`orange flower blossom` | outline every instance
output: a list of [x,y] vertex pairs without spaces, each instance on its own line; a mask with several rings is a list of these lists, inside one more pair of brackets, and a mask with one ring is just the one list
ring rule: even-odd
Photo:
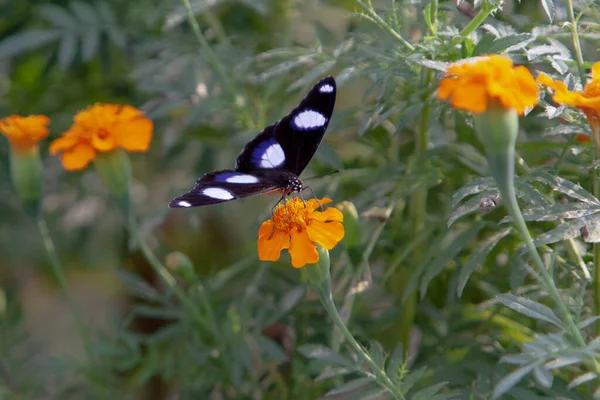
[[293,267],[300,268],[306,265],[315,263],[320,259],[316,247],[316,242],[329,251],[344,237],[343,216],[341,212],[335,208],[329,208],[322,212],[314,211],[322,205],[331,203],[332,199],[324,198],[320,200],[314,199],[304,202],[298,198],[294,199],[287,201],[285,205],[279,204],[272,215],[272,219],[264,222],[259,229],[258,238],[258,251],[259,259],[265,261],[278,261],[282,249],[288,249],[291,257]]
[[564,83],[560,81],[555,81],[543,73],[538,76],[537,82],[553,89],[554,93],[553,98],[555,102],[565,105],[572,106],[578,108],[584,112],[593,131],[600,133],[600,62],[596,62],[592,68],[592,80],[585,85],[583,92],[579,92],[569,91]]
[[38,142],[46,138],[49,133],[48,127],[50,120],[47,116],[41,115],[33,115],[25,117],[17,115],[12,115],[0,120],[0,132],[6,136],[13,150],[19,152],[27,151],[37,147]]
[[79,170],[85,168],[96,156],[97,152],[109,152],[121,148],[129,152],[144,152],[148,150],[152,136],[153,125],[151,120],[145,117],[141,111],[129,105],[96,104],[76,114],[73,125],[63,135],[52,142],[50,146],[50,153],[54,155],[61,153],[61,160],[65,170]]
[[522,66],[514,67],[512,61],[505,56],[491,55],[467,60],[450,65],[440,83],[437,95],[440,100],[450,100],[451,105],[456,108],[479,114],[485,112],[491,102],[495,102],[507,109],[515,109],[519,115],[523,115],[527,109],[536,105],[538,101],[538,88],[533,77],[526,67]]

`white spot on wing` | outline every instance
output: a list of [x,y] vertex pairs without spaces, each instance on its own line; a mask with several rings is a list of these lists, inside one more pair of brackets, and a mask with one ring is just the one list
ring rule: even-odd
[[177,203],[179,206],[186,207],[191,207],[191,203],[190,203],[186,201],[180,201]]
[[319,88],[319,92],[322,93],[331,93],[334,91],[334,87],[333,86],[328,84],[325,84]]
[[327,121],[325,117],[320,113],[313,110],[306,110],[299,113],[293,120],[294,125],[298,128],[305,130],[319,128],[323,127]]
[[252,175],[246,174],[237,174],[226,178],[225,181],[226,182],[230,183],[245,184],[257,183],[259,181],[258,178]]
[[261,156],[260,166],[264,168],[273,168],[277,167],[281,165],[285,162],[285,156],[284,152],[282,148],[279,144],[275,142],[268,147]]
[[214,199],[223,200],[230,200],[234,198],[234,196],[227,190],[220,188],[207,188],[202,190],[202,194],[206,196]]

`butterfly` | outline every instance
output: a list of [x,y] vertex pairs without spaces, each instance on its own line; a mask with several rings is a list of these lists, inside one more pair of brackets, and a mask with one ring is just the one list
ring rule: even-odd
[[325,133],[333,113],[336,96],[336,83],[333,77],[329,76],[319,81],[308,93],[298,106],[276,123],[267,127],[246,145],[237,158],[234,170],[221,170],[208,173],[201,177],[190,191],[172,200],[168,205],[172,208],[184,208],[202,206],[229,201],[260,194],[279,193],[285,196],[302,191],[304,187],[299,177],[315,153]]

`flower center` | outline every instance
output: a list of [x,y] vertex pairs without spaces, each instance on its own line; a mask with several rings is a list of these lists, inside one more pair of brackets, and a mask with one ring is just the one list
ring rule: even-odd
[[302,200],[295,198],[286,202],[285,206],[281,204],[277,206],[273,214],[272,220],[276,230],[287,232],[290,232],[293,228],[297,228],[298,231],[303,231],[310,222],[312,217],[311,216],[312,211]]
[[97,133],[97,137],[103,140],[104,140],[109,136],[109,132],[107,130],[103,129],[98,129]]

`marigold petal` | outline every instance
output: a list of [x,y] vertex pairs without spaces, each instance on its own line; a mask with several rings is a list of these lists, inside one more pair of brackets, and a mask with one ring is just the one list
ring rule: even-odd
[[439,86],[437,95],[440,100],[449,100],[453,107],[475,113],[482,113],[487,109],[491,100],[505,108],[515,109],[521,115],[527,108],[535,106],[538,101],[538,87],[528,69],[523,66],[513,67],[512,61],[507,57],[495,55],[490,56],[478,57],[453,64],[449,67]]
[[122,105],[124,106],[119,106],[119,108],[115,110],[116,113],[120,119],[132,119],[138,117],[143,116],[143,112],[134,107],[130,105]]
[[93,147],[89,144],[84,142],[80,142],[74,146],[64,151],[61,157],[61,159],[64,169],[72,171],[79,170],[84,168],[95,158],[96,152]]
[[47,116],[41,115],[32,115],[25,117],[18,115],[12,115],[0,120],[0,132],[6,136],[12,148],[16,150],[27,150],[36,147],[38,142],[46,138],[49,133],[48,127],[50,120]]
[[102,152],[106,152],[111,151],[117,148],[117,143],[111,132],[108,132],[104,130],[100,130],[93,133],[91,143],[93,147],[97,150]]
[[443,100],[447,100],[451,95],[455,89],[456,85],[456,80],[449,77],[446,77],[442,79],[438,88],[437,95],[438,99]]
[[148,150],[152,138],[153,124],[151,120],[141,116],[139,116],[130,120],[119,123],[114,127],[114,137],[118,140],[118,145],[128,151],[137,152],[143,152]]
[[324,222],[313,220],[311,224],[307,228],[308,235],[311,240],[319,244],[328,250],[333,249],[343,238],[345,233],[343,225],[339,221],[328,222]]
[[69,135],[65,135],[52,141],[49,147],[50,154],[55,155],[60,152],[68,149],[76,145],[79,141],[73,136]]
[[315,211],[312,215],[312,219],[323,222],[332,221],[336,221],[343,222],[343,213],[339,210],[333,207],[331,207],[322,212]]
[[290,242],[289,234],[279,231],[273,231],[273,222],[269,219],[260,226],[258,237],[258,255],[260,260],[267,261],[277,261],[280,257],[281,250],[289,248]]
[[309,237],[308,232],[304,230],[292,232],[289,250],[293,268],[300,268],[308,264],[316,263],[319,259],[319,256],[314,242]]
[[487,109],[488,101],[486,93],[486,88],[481,84],[469,82],[469,83],[464,84],[460,91],[456,89],[451,99],[451,105],[455,108],[473,112],[474,113],[482,113]]
[[318,199],[313,198],[305,202],[307,208],[308,208],[312,211],[322,206],[333,202],[330,198],[326,198]]

